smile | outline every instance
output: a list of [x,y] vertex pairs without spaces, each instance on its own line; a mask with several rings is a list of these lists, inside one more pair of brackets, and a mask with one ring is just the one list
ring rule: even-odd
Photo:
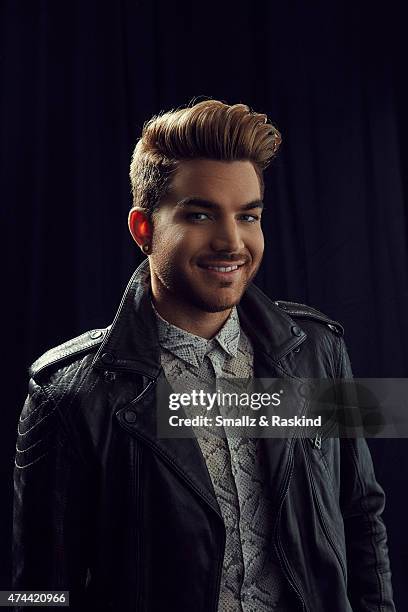
[[232,266],[225,267],[211,266],[204,266],[207,268],[205,269],[214,270],[218,272],[230,272],[238,269],[239,266],[238,265],[234,265]]
[[215,271],[226,272],[235,271],[246,263],[242,261],[234,263],[224,262],[219,262],[218,265],[212,263],[208,264],[203,262],[198,264],[198,266],[204,269],[215,270]]
[[229,264],[225,263],[224,265],[202,264],[197,264],[200,268],[205,270],[212,274],[226,277],[227,276],[234,276],[240,269],[244,264],[244,262],[240,262],[235,264]]

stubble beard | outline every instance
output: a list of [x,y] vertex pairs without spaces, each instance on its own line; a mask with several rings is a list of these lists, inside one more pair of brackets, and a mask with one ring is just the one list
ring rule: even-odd
[[[261,262],[260,261],[249,277],[245,279],[237,296],[233,299],[225,300],[209,299],[204,297],[200,291],[195,289],[194,285],[183,273],[181,276],[178,270],[167,262],[159,271],[155,269],[155,274],[164,289],[173,296],[176,296],[177,300],[204,312],[213,313],[229,310],[239,303],[248,286],[252,281],[259,269]],[[229,287],[234,281],[220,281],[218,289],[222,290]],[[217,290],[210,287],[208,293],[210,298],[216,294]]]

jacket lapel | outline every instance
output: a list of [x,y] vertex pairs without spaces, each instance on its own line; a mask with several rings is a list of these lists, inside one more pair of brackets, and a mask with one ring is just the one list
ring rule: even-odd
[[180,477],[221,517],[221,513],[206,464],[193,430],[189,428],[190,437],[176,438],[160,438],[157,434],[157,426],[162,410],[162,418],[169,414],[168,406],[164,405],[164,398],[170,394],[172,390],[162,372],[157,380],[151,381],[144,391],[128,405],[120,410],[116,415],[121,425],[134,436],[142,440],[167,463],[170,468],[177,472]]

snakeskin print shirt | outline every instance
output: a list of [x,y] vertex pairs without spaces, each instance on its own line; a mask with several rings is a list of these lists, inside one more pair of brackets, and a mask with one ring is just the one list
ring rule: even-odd
[[[218,612],[264,612],[272,610],[286,611],[284,580],[281,569],[272,552],[272,525],[271,502],[265,481],[261,452],[257,439],[243,437],[236,434],[225,437],[215,433],[212,429],[203,427],[194,430],[208,469],[226,529],[226,543],[221,580]],[[185,392],[202,389],[214,392],[217,388],[217,379],[225,378],[247,379],[253,376],[253,349],[250,341],[240,326],[238,314],[235,306],[221,330],[210,340],[194,335],[167,322],[159,315],[152,304],[156,316],[161,353],[161,362],[166,378],[175,392]]]

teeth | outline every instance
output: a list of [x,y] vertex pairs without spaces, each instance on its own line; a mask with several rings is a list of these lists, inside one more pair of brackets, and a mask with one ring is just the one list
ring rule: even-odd
[[238,269],[238,265],[235,265],[231,266],[225,267],[207,266],[207,269],[214,270],[220,272],[230,272],[234,270]]

